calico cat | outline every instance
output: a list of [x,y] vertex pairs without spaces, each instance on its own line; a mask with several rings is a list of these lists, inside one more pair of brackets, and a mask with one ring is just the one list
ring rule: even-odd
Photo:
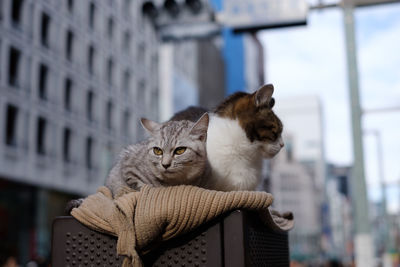
[[142,125],[150,134],[150,138],[138,144],[128,146],[121,153],[119,159],[110,172],[105,184],[112,192],[115,196],[123,186],[127,186],[135,190],[139,190],[145,184],[150,184],[156,186],[178,185],[183,184],[197,185],[201,183],[201,179],[207,175],[207,171],[209,170],[206,151],[207,129],[209,121],[209,117],[206,112],[196,123],[187,120],[171,121],[161,124],[145,119],[141,120]]
[[[214,111],[210,113],[210,120],[207,133],[207,144],[206,144],[208,160],[211,168],[211,175],[204,180],[201,186],[210,189],[225,191],[240,190],[255,190],[260,181],[263,158],[271,158],[277,154],[284,145],[281,135],[283,128],[281,121],[272,110],[275,102],[272,96],[274,89],[273,84],[269,84],[263,86],[255,92],[251,94],[242,92],[238,92],[225,99]],[[177,114],[171,118],[171,121],[178,120],[183,118],[194,119],[203,109],[197,110],[194,106]]]

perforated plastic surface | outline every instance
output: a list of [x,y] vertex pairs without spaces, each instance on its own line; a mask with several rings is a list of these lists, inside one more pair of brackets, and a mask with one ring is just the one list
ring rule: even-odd
[[246,248],[246,258],[249,266],[266,266],[281,267],[289,266],[289,256],[288,237],[287,233],[282,233],[274,232],[262,225],[260,221],[255,218],[256,214],[246,214],[245,225],[244,229]]
[[[72,217],[58,217],[53,224],[52,249],[52,267],[77,266],[121,266],[123,258],[116,255],[116,244],[117,240],[115,237],[107,235],[91,230],[80,223]],[[164,243],[150,253],[141,256],[146,266],[222,266],[222,259],[220,234],[220,225],[217,221],[202,226],[193,232]]]
[[[172,240],[150,254],[144,256],[144,261],[146,266],[185,266],[189,267],[202,266],[221,266],[221,261],[219,233],[219,225],[216,225],[203,232],[197,231],[186,236],[181,239]],[[212,232],[217,232],[213,239],[210,239]]]
[[[254,214],[240,211],[236,211],[207,224],[203,225],[194,231],[163,243],[150,253],[141,256],[145,266],[208,266],[212,267],[225,266],[262,266],[285,267],[289,265],[288,237],[286,233],[276,233],[264,227]],[[72,217],[59,217],[53,223],[52,246],[52,267],[93,266],[121,266],[123,258],[116,255],[116,238],[108,235],[91,230],[80,223]]]
[[111,266],[121,266],[123,258],[116,255],[116,238],[105,234],[90,230],[71,217],[60,217],[55,220],[53,226],[52,255],[52,266]]

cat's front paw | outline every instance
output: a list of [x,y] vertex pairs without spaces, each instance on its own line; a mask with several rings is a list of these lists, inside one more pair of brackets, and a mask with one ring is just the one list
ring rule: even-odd
[[73,208],[78,208],[82,203],[84,199],[82,198],[78,199],[75,199],[68,202],[65,208],[65,212],[68,214],[70,214],[70,212],[71,212]]
[[132,189],[136,191],[140,191],[140,190],[145,184],[141,181],[138,180],[134,178],[129,178],[127,179],[126,180],[126,184]]

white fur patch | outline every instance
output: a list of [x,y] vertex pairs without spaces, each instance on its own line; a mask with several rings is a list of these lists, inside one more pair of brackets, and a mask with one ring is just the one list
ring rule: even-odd
[[208,183],[212,189],[225,191],[238,190],[254,190],[260,181],[262,162],[262,150],[259,142],[250,142],[244,131],[240,126],[238,121],[225,118],[218,117],[213,114],[211,114],[207,135],[207,154],[212,170],[212,176]]

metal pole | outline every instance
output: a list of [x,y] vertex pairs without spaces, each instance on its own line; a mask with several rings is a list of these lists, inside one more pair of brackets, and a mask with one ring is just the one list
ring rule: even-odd
[[387,210],[387,205],[386,186],[384,176],[383,156],[382,147],[382,143],[381,134],[379,130],[371,130],[364,133],[369,133],[375,137],[376,147],[376,151],[378,170],[378,174],[381,190],[382,197],[381,200],[382,209],[380,214],[377,216],[381,216],[380,220],[383,226],[383,245],[384,249],[383,253],[390,252],[390,243],[391,245],[390,239],[388,233],[389,226],[389,222]]
[[359,98],[357,55],[355,35],[354,14],[353,16],[354,4],[352,0],[345,0],[343,3],[346,49],[349,88],[351,107],[352,131],[353,143],[354,163],[351,182],[352,184],[352,199],[355,216],[354,220],[355,232],[355,237],[354,242],[356,266],[363,267],[373,267],[373,262],[374,254],[368,210],[368,203],[364,170],[364,164],[361,121],[362,112],[360,107]]
[[373,132],[376,138],[377,149],[378,171],[379,169],[380,182],[382,197],[381,201],[382,209],[382,217],[381,219],[383,227],[383,241],[384,249],[382,257],[383,267],[389,267],[391,264],[390,254],[391,246],[391,239],[388,233],[390,228],[389,219],[387,209],[387,202],[386,189],[384,175],[383,157],[382,148],[382,142],[381,135],[380,131],[376,130]]
[[382,216],[383,215],[386,220],[387,216],[387,206],[386,189],[385,185],[383,160],[382,145],[382,141],[380,132],[377,130],[373,131],[373,132],[376,137],[377,152],[378,168],[379,172],[380,182],[382,197],[381,202],[382,200],[383,212]]

